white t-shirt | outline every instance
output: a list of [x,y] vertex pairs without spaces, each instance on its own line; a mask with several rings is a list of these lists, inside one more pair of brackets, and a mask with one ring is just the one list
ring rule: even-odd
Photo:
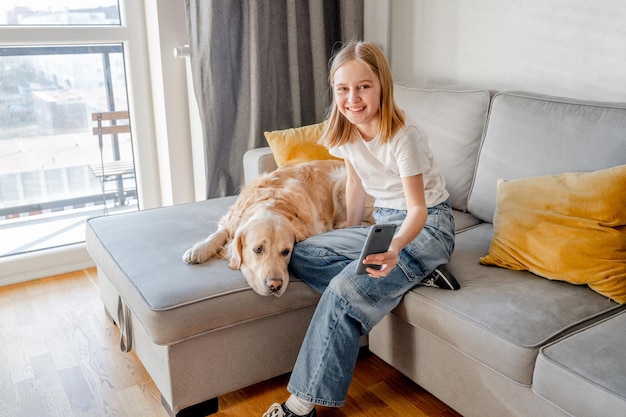
[[445,201],[449,196],[445,186],[445,181],[434,160],[428,142],[426,134],[414,126],[406,126],[401,129],[385,144],[381,143],[378,136],[369,142],[360,139],[344,145],[330,148],[329,152],[333,155],[350,161],[361,179],[365,191],[375,199],[375,206],[402,210],[406,210],[407,206],[401,178],[422,174],[424,182],[426,206],[432,207]]

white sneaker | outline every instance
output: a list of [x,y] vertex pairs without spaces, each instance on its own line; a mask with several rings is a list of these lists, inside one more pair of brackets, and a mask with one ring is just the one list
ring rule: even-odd
[[263,415],[262,417],[284,417],[285,415],[284,411],[280,403],[275,403],[270,406],[270,407]]
[[292,413],[284,404],[274,403],[270,407],[263,415],[262,417],[315,417],[317,416],[315,408],[309,413],[305,416],[298,416]]

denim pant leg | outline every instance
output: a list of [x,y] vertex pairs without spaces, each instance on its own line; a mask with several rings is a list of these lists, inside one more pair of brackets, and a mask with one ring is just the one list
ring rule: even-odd
[[354,260],[358,259],[370,227],[351,227],[353,228],[335,230],[314,236],[295,244],[289,266],[290,271],[319,292],[323,293],[333,278],[337,275]]
[[389,275],[383,279],[372,278],[367,275],[354,275],[357,260],[354,260],[333,279],[322,295],[306,335],[288,385],[288,391],[300,398],[319,405],[338,407],[344,404],[358,355],[360,336],[366,333],[400,302],[404,293],[417,283],[407,278],[400,269],[396,269]]
[[[356,263],[367,233],[367,228],[354,228],[335,231],[313,237],[297,244],[293,254],[291,267],[293,273],[323,293],[306,335],[289,383],[288,390],[297,397],[316,404],[335,407],[343,405],[351,381],[359,350],[359,336],[364,335],[400,302],[404,294],[437,266],[448,261],[454,244],[454,225],[449,205],[429,209],[429,218],[423,232],[400,254],[398,265],[387,277],[378,279],[355,274]],[[377,216],[378,223],[393,219]],[[419,252],[419,258],[414,257]]]

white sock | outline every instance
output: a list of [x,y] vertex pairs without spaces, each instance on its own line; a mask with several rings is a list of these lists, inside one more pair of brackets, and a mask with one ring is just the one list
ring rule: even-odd
[[291,394],[286,403],[287,408],[293,413],[300,416],[305,416],[312,411],[315,405],[309,402],[303,400]]

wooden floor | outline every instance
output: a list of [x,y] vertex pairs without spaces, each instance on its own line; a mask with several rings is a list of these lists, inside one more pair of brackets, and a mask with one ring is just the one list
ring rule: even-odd
[[[166,417],[157,388],[133,352],[126,354],[119,351],[119,331],[106,316],[100,301],[95,268],[15,285],[0,287],[0,417],[140,416]],[[372,354],[364,354],[359,360],[346,405],[340,409],[318,408],[319,417],[359,416],[364,417],[427,416],[455,416],[459,415]],[[271,403],[285,400],[288,376],[283,376],[225,395],[219,399],[220,411],[214,417],[260,417]]]

